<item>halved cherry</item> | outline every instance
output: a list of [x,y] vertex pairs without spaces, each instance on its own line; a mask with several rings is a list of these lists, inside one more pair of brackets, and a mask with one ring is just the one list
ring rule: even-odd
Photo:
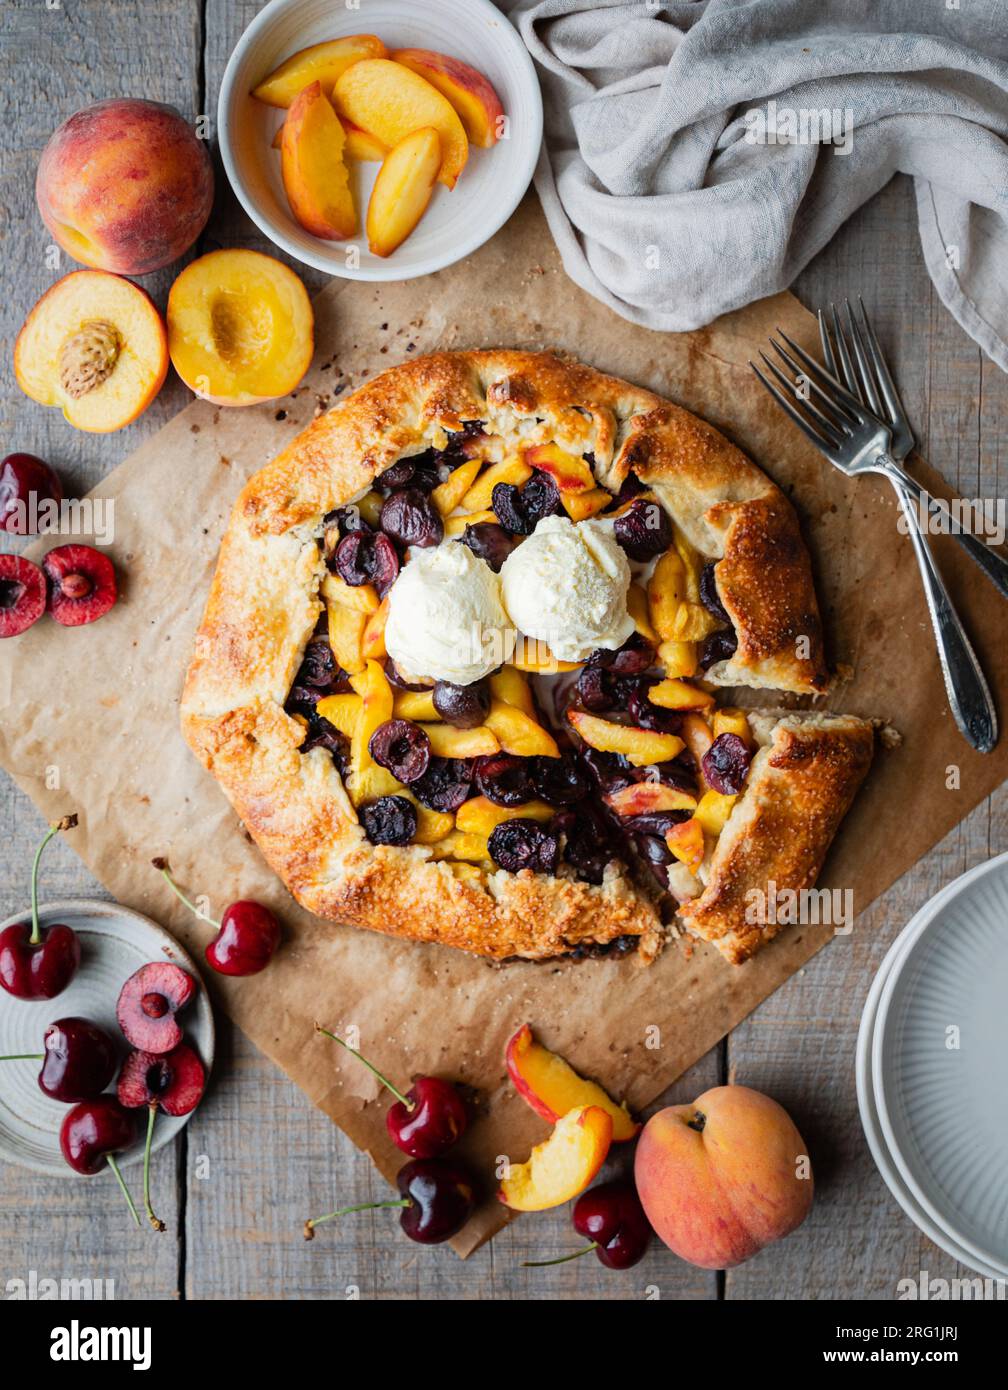
[[44,572],[36,565],[22,556],[6,554],[0,556],[0,638],[16,636],[30,628],[46,611],[46,586]]
[[54,619],[64,626],[80,626],[96,621],[111,609],[117,598],[115,573],[109,558],[92,547],[78,544],[68,544],[49,551],[42,562],[49,584],[49,607]]
[[165,1230],[165,1224],[154,1214],[150,1194],[150,1158],[155,1117],[159,1109],[169,1116],[178,1117],[191,1113],[202,1099],[206,1077],[204,1066],[196,1052],[184,1042],[167,1054],[133,1051],[123,1064],[117,1087],[118,1100],[127,1110],[148,1106],[148,1119],[144,1156],[144,1200],[146,1213],[153,1228],[159,1232]]

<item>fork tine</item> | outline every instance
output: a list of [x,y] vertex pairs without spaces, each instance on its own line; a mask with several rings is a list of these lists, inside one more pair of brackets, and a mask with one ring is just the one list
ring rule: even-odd
[[835,379],[827,375],[823,378],[833,384],[833,395],[822,388],[810,371],[804,370],[801,364],[792,357],[772,338],[770,343],[789,369],[797,376],[803,377],[811,389],[832,413],[835,418],[833,427],[843,433],[851,433],[853,425],[859,423],[852,411],[845,410],[835,397],[835,393],[844,389]]
[[761,382],[764,387],[776,401],[781,408],[805,435],[814,446],[822,451],[832,462],[835,446],[820,435],[785,395],[771,382],[763,374],[751,359],[749,365]]
[[761,350],[760,355],[765,365],[788,394],[795,400],[801,402],[801,407],[815,418],[826,437],[836,444],[842,443],[844,435],[839,425],[820,411],[811,399],[807,399],[800,395],[794,383],[780,371],[765,353]]
[[824,360],[827,370],[836,375],[835,359],[829,329],[826,323],[825,316],[822,309],[818,309],[817,315],[820,337],[820,341]]
[[858,424],[864,424],[867,420],[862,403],[835,377],[827,371],[786,334],[778,327],[778,333],[805,368],[804,374],[809,378],[811,383],[820,387],[819,394],[829,405],[838,410],[842,407]]
[[881,417],[883,412],[875,382],[858,326],[855,320],[849,300],[845,300],[846,313],[854,351],[862,384],[862,398],[875,415]]
[[874,368],[880,392],[888,413],[890,422],[895,425],[907,420],[906,414],[874,331],[866,312],[863,300],[859,295],[859,304],[863,329],[869,355]]
[[838,352],[841,364],[841,373],[834,373],[842,378],[847,387],[854,395],[863,400],[846,340],[835,304],[831,303],[831,310],[834,331],[838,346]]

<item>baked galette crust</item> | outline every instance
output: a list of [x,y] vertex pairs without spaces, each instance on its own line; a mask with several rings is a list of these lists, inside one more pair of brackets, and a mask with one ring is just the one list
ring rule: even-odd
[[[656,904],[623,867],[611,862],[602,885],[584,883],[562,866],[557,876],[502,871],[462,878],[424,846],[374,846],[366,840],[332,757],[322,748],[300,753],[305,729],[284,711],[285,700],[321,612],[320,585],[327,572],[319,541],[324,515],[363,496],[377,476],[403,456],[441,447],[467,421],[482,420],[508,451],[548,442],[590,459],[598,484],[615,494],[631,470],[656,494],[691,545],[715,559],[719,594],[739,637],[736,654],[705,672],[709,682],[817,694],[829,685],[810,564],[791,505],[769,478],[711,426],[666,400],[585,366],[549,354],[493,351],[438,354],[399,365],[363,386],[303,431],[277,458],[250,479],[234,504],[180,703],[185,739],[221,785],[266,858],[301,904],[321,916],[409,938],[457,946],[498,960],[518,956],[534,960],[635,937],[645,958],[657,951],[662,930]],[[771,932],[746,932],[735,918],[737,894],[748,873],[811,882],[870,757],[871,726],[851,721],[819,732],[816,754],[801,759],[793,751],[807,739],[784,724],[735,811],[708,867],[708,887],[684,914],[691,930],[714,941],[731,960],[743,959]],[[759,814],[752,826],[773,825],[773,840],[745,850],[742,833],[750,797]]]

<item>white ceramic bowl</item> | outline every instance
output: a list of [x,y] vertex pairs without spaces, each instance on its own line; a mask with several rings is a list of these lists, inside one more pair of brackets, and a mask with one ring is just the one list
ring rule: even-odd
[[967,1253],[968,1262],[1008,1274],[1008,1191],[1003,1178],[1008,1165],[1008,1122],[1002,1066],[1008,1040],[1008,854],[971,869],[923,909],[903,935],[901,948],[879,994],[871,1057],[872,1084],[880,1128],[903,1183],[930,1219]]
[[[150,961],[171,960],[200,980],[195,962],[170,934],[148,918],[119,904],[87,899],[59,901],[40,907],[41,924],[66,923],[77,933],[83,953],[80,966],[65,991],[51,1000],[20,1000],[0,990],[0,1056],[39,1052],[46,1026],[59,1018],[86,1017],[101,1026],[118,1044],[121,1058],[129,1051],[116,1022],[116,1005],[122,985],[139,968]],[[39,1061],[4,1062],[0,1074],[0,1161],[15,1162],[51,1176],[77,1178],[61,1157],[58,1132],[69,1107],[48,1097],[38,1088]],[[178,1019],[188,1041],[196,1048],[209,1074],[214,1052],[214,1021],[206,990],[200,981],[194,998]],[[175,1118],[160,1114],[155,1124],[153,1150],[167,1143],[188,1123],[188,1116]],[[141,1158],[146,1116],[137,1112],[137,1142],[119,1158],[122,1166]],[[23,911],[0,923],[0,930],[28,919]]]
[[[989,1278],[1003,1278],[1002,1274],[961,1247],[949,1233],[936,1224],[917,1201],[902,1179],[881,1127],[872,1081],[871,1066],[878,1002],[886,982],[905,948],[907,935],[914,927],[919,917],[919,912],[889,949],[880,966],[865,1002],[858,1035],[855,1066],[858,1106],[867,1143],[875,1163],[890,1192],[904,1212],[927,1237],[958,1262]],[[922,911],[931,910],[954,885],[949,886],[928,903]]]
[[[534,65],[518,33],[490,0],[370,0],[357,10],[326,0],[272,0],[248,26],[231,55],[223,78],[218,107],[218,136],[225,170],[236,195],[252,219],[275,244],[297,260],[335,276],[371,281],[403,280],[434,272],[472,253],[503,225],[526,192],[536,164],[542,139],[542,102]],[[498,93],[508,120],[508,133],[489,150],[471,148],[467,164],[453,190],[437,185],[428,209],[412,234],[391,256],[383,259],[370,254],[363,233],[352,242],[325,241],[307,232],[293,219],[282,184],[279,153],[270,144],[286,113],[255,100],[248,93],[283,60],[308,45],[360,32],[375,33],[389,48],[418,47],[451,54],[483,72]],[[355,166],[356,191],[361,227],[378,164]]]

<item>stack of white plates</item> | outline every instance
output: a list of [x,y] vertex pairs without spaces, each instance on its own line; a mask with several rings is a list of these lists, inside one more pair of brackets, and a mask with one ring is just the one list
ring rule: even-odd
[[975,868],[943,889],[911,920],[885,957],[865,1004],[857,1047],[857,1090],[862,1121],[872,1155],[897,1202],[924,1233],[956,1260],[989,1278],[1008,1279],[1008,853]]

